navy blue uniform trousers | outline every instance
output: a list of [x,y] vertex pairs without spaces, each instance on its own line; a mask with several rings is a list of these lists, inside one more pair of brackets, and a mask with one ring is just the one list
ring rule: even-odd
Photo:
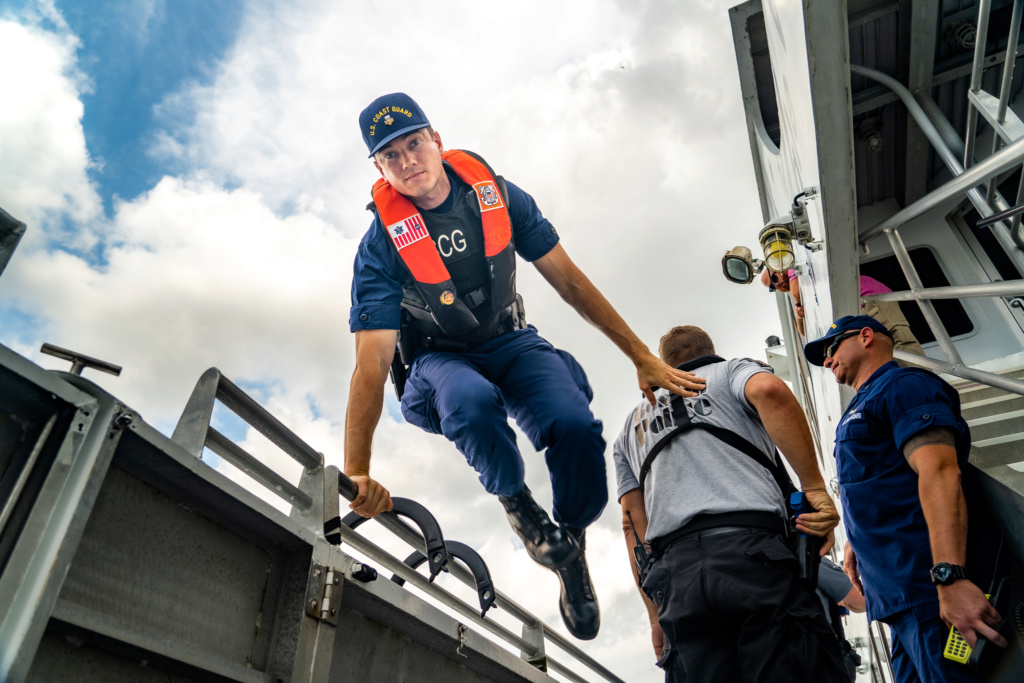
[[949,631],[939,615],[939,604],[935,602],[914,607],[886,617],[884,621],[890,626],[892,635],[892,664],[896,683],[981,683],[982,678],[966,665],[946,659],[943,654]]
[[588,407],[593,394],[583,369],[570,354],[554,348],[530,326],[492,339],[468,352],[420,351],[409,368],[401,409],[407,421],[431,433],[442,434],[452,441],[479,475],[479,479],[489,493],[502,496],[516,495],[524,486],[524,464],[507,417],[512,416],[537,450],[547,449],[545,455],[553,492],[555,522],[582,529],[599,517],[608,499],[602,426]]

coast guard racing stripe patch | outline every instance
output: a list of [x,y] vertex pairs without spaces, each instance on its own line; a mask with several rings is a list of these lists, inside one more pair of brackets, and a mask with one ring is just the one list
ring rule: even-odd
[[397,248],[400,250],[428,236],[428,233],[419,214],[414,215],[387,227],[387,229]]

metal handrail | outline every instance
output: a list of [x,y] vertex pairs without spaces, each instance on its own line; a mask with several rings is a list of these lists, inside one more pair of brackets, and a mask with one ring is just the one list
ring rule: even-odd
[[939,373],[943,373],[979,383],[1013,393],[1024,395],[1024,381],[998,374],[980,370],[964,365],[954,365],[932,358],[896,350],[892,353],[896,360],[902,361],[928,369]]
[[[932,302],[928,300],[917,299],[917,303],[927,323],[946,358],[951,365],[957,366],[962,365],[962,360],[954,344],[945,329]],[[886,231],[886,235],[911,288],[919,290],[923,289],[923,285],[902,239],[894,227]]]
[[[978,19],[976,29],[976,38],[969,92],[977,93],[981,87],[990,11],[990,0],[979,0],[978,7]],[[976,135],[978,110],[972,106],[968,106],[965,142],[965,151],[963,161],[964,170],[970,168],[973,163],[974,150]]]
[[[397,558],[343,524],[340,529],[343,541],[399,576],[477,625],[516,647],[529,656],[540,654],[537,647],[491,619],[481,617],[478,610],[451,593],[435,584]],[[564,639],[556,639],[546,632],[547,636],[554,641],[568,654],[607,680],[619,683],[624,683],[620,678]],[[581,683],[588,681],[546,655],[546,663],[561,674]],[[458,564],[450,563],[447,568],[453,573]]]
[[[955,178],[887,219],[860,234],[859,241],[863,244],[882,234],[886,236],[910,286],[910,291],[865,297],[864,301],[916,300],[926,321],[948,362],[932,361],[940,371],[1021,393],[1024,384],[1002,376],[966,367],[940,319],[931,301],[944,298],[1016,295],[1024,290],[1024,283],[988,283],[961,287],[925,288],[897,229],[901,226],[947,201],[965,193],[983,217],[994,215],[993,202],[1000,209],[1006,209],[1006,202],[995,190],[996,176],[1024,163],[1024,139],[1018,139],[999,151],[1000,136],[994,135],[992,154],[981,163],[972,164],[976,136],[978,107],[977,100],[980,95],[990,8],[990,0],[980,0],[974,65],[971,79],[967,129],[965,139],[963,164],[958,161],[935,124],[907,88],[886,74],[852,64],[851,71],[885,84],[900,98]],[[1015,0],[995,122],[1005,122],[1009,95],[1009,86],[1019,40],[1022,0]],[[1022,246],[1017,231],[1018,220],[1012,220],[1009,227],[1000,222],[994,228],[1002,243],[1009,237],[1011,245]],[[977,187],[984,182],[988,183],[986,196],[982,196]],[[924,366],[918,356],[904,359]],[[1024,196],[1023,178],[1018,195]]]
[[315,451],[292,431],[226,377],[216,368],[210,368],[200,378],[171,437],[176,442],[198,457],[204,447],[215,401],[220,400],[222,404],[266,437],[305,468],[311,471],[323,466],[323,455]]
[[974,284],[914,289],[870,295],[862,297],[863,302],[938,300],[970,298],[1014,296],[1024,296],[1024,278],[1019,280],[1001,281]]
[[216,368],[209,368],[199,379],[170,438],[199,459],[205,447],[244,472],[303,513],[311,512],[314,502],[311,497],[284,479],[274,470],[257,459],[211,426],[213,409],[218,400],[226,407],[284,451],[310,473],[322,470],[323,456],[312,448]]
[[[884,73],[857,65],[851,65],[851,72],[872,79],[889,88],[898,96],[933,147],[955,178],[884,221],[860,233],[858,240],[862,245],[879,236],[888,228],[906,223],[948,200],[961,195],[966,189],[968,198],[982,217],[986,218],[1010,207],[998,192],[994,193],[995,210],[976,187],[992,177],[1016,167],[1022,160],[1017,153],[1010,153],[1010,149],[1019,148],[1019,140],[967,171],[946,141],[946,137],[955,134],[938,109],[923,92],[915,95],[927,104],[922,106],[902,83]],[[1024,256],[1012,252],[1013,245],[1024,248],[1024,240],[1003,221],[992,226],[998,240],[1011,251],[1010,255],[1018,266],[1024,269]],[[925,112],[926,105],[931,114]],[[989,169],[979,173],[981,168]]]
[[[548,629],[539,618],[495,588],[495,605],[522,623],[526,630],[541,631],[543,636],[538,646],[524,639],[508,640],[521,649],[526,659],[541,657],[552,663],[546,655],[543,645],[544,637],[578,661],[609,681],[622,681],[616,675],[585,653],[559,633]],[[426,546],[422,535],[402,520],[391,516],[381,515],[373,519],[414,548],[422,549]],[[348,500],[352,500],[358,492],[353,481],[333,466],[327,466],[325,470],[325,482],[329,482],[337,475],[338,492]],[[449,562],[446,567],[447,572],[475,590],[477,580],[470,570],[459,563]],[[338,515],[336,495],[332,501],[325,492],[324,504],[324,518]],[[438,587],[426,581],[421,575],[417,574],[422,580],[413,583],[429,594]],[[408,578],[404,573],[412,570],[399,559],[389,556],[404,568],[397,573],[403,578]],[[340,530],[346,540],[355,532],[342,524]],[[479,617],[478,611],[463,602],[464,607]],[[567,675],[572,675],[569,670],[559,671]],[[529,648],[522,648],[523,642],[529,643]],[[363,552],[362,547],[349,543]]]
[[[1017,46],[1020,32],[1023,4],[1018,0],[1014,0],[1011,22],[1001,80],[999,102],[996,117],[997,123],[1001,125],[1006,122],[1006,113],[1008,108]],[[996,179],[992,177],[989,181],[986,197],[987,201],[992,202],[996,187]],[[992,144],[991,154],[996,153],[1001,146],[1002,138],[994,134]],[[1018,195],[1024,187],[1024,182],[1021,183]],[[1011,228],[1016,230],[1016,224]]]
[[[201,375],[172,436],[173,440],[198,458],[206,446],[302,511],[308,511],[321,504],[326,517],[339,515],[338,494],[352,501],[358,492],[355,483],[334,466],[322,467],[324,458],[214,367]],[[587,682],[571,670],[552,660],[545,654],[545,638],[603,678],[614,683],[625,682],[559,634],[548,630],[539,618],[496,589],[494,603],[524,625],[524,636],[519,637],[493,621],[480,616],[477,609],[429,581],[398,558],[381,549],[342,523],[338,530],[344,541],[418,587],[447,606],[520,649],[524,658],[532,664],[544,662],[563,675],[580,683]],[[272,469],[260,462],[210,425],[214,404],[218,400],[285,451],[323,481],[316,489],[324,500],[315,500],[306,492],[293,485]],[[425,549],[427,545],[423,535],[394,515],[381,515],[375,519],[415,549]],[[462,564],[450,561],[446,567],[449,573],[468,585],[476,588],[476,576]],[[328,494],[326,482],[332,482],[333,491]]]

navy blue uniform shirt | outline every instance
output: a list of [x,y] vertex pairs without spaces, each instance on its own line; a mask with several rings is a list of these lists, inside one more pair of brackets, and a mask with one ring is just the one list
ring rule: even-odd
[[964,468],[970,448],[970,432],[961,416],[959,396],[951,386],[932,373],[899,367],[894,361],[879,367],[858,391],[845,413],[837,430],[835,450],[844,520],[850,541],[853,546],[865,591],[868,618],[876,621],[911,607],[937,601],[938,597],[929,575],[932,559],[928,531],[918,495],[918,478],[901,451],[907,441],[926,428],[945,427],[955,432],[958,464]]
[[[400,329],[401,302],[403,297],[402,285],[411,275],[398,256],[379,218],[375,217],[374,221],[360,243],[354,263],[351,295],[350,328],[352,332],[367,329]],[[525,261],[532,262],[546,255],[559,241],[553,225],[544,218],[532,197],[512,183],[507,181],[508,209],[513,231],[515,250]],[[449,169],[445,168],[453,189],[448,199],[441,206],[427,212],[446,213],[469,187]],[[472,228],[479,231],[482,244],[482,227],[479,223]]]

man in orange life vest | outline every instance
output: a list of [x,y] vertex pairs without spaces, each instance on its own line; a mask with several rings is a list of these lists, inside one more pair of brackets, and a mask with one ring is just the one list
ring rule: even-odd
[[[371,442],[382,409],[384,386],[401,337],[399,352],[409,371],[400,406],[406,421],[451,440],[478,474],[486,490],[498,496],[512,525],[533,560],[557,573],[562,585],[559,610],[569,631],[578,638],[594,638],[599,628],[599,611],[584,556],[584,529],[599,517],[608,499],[601,424],[588,409],[592,393],[584,372],[571,355],[553,347],[525,322],[515,285],[516,253],[536,266],[545,279],[583,317],[610,338],[636,365],[640,388],[653,401],[652,387],[663,387],[686,397],[703,386],[700,379],[662,363],[639,339],[599,291],[568,257],[555,231],[528,194],[496,174],[477,154],[447,150],[418,105],[404,93],[393,93],[376,99],[360,114],[360,127],[371,156],[382,177],[373,187],[374,222],[359,246],[354,267],[350,326],[355,335],[356,358],[346,418],[345,471],[359,488],[350,508],[368,518],[392,508],[389,491],[370,476]],[[553,487],[553,522],[525,487],[523,461],[507,419],[510,414],[545,458]]]

